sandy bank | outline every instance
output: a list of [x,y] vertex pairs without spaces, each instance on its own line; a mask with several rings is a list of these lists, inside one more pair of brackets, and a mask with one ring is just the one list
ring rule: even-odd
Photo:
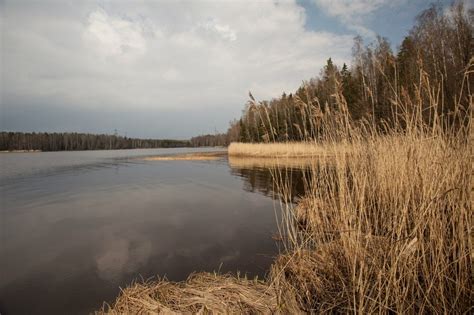
[[160,156],[151,156],[143,158],[144,160],[149,161],[178,161],[182,160],[187,161],[194,160],[198,161],[209,160],[218,160],[227,155],[227,151],[220,151],[216,152],[205,152],[189,153],[172,155]]
[[40,150],[12,150],[10,151],[6,150],[2,150],[4,151],[0,151],[0,153],[32,153],[43,152]]

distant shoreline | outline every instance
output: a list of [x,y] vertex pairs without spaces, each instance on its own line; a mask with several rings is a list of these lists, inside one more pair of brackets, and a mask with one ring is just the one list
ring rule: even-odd
[[141,150],[162,149],[170,149],[191,148],[195,149],[202,148],[225,148],[227,147],[219,146],[203,146],[195,147],[187,146],[189,147],[182,146],[184,147],[167,147],[145,148],[135,148],[113,149],[101,149],[79,150],[58,150],[52,151],[46,150],[48,151],[38,150],[0,150],[0,153],[30,153],[51,152],[77,152],[98,151],[108,151],[129,150]]
[[214,152],[199,152],[193,153],[177,154],[169,155],[151,156],[143,158],[143,160],[150,161],[189,161],[202,160],[200,161],[207,160],[217,160],[227,156],[227,151],[218,151]]
[[0,151],[0,153],[35,153],[44,152],[41,150],[4,150]]

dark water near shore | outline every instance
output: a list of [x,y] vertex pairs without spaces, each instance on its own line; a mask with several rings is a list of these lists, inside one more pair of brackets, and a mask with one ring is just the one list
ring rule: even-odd
[[215,161],[146,161],[136,157],[194,151],[191,149],[156,149],[142,150],[0,154],[0,314],[84,314],[100,308],[103,301],[112,302],[119,292],[119,286],[123,287],[139,277],[165,276],[171,280],[183,280],[192,271],[240,271],[251,276],[264,276],[279,248],[271,236],[277,231],[273,191],[270,173],[264,169],[248,169],[230,168],[225,158]]

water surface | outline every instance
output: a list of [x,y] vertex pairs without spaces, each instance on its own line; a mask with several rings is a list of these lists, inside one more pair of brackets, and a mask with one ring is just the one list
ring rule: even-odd
[[111,303],[122,288],[138,277],[166,276],[169,280],[184,280],[192,271],[240,271],[251,276],[264,276],[279,248],[272,237],[277,231],[271,182],[268,171],[260,169],[231,169],[226,158],[215,161],[145,161],[139,157],[195,151],[191,149],[154,149],[145,150],[92,151],[37,153],[0,153],[0,314],[84,314],[99,308],[104,300]]

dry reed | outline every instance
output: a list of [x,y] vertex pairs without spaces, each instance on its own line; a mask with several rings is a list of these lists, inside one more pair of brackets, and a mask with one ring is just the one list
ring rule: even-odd
[[[290,254],[281,256],[274,265],[272,273],[278,287],[291,288],[278,290],[281,304],[293,298],[304,311],[327,311],[376,313],[393,311],[403,313],[467,312],[472,306],[472,218],[470,198],[470,150],[466,145],[443,137],[429,138],[401,135],[397,137],[381,137],[359,144],[352,144],[354,150],[350,156],[336,153],[332,164],[321,164],[313,168],[313,174],[319,174],[310,178],[306,197],[295,207],[287,205],[284,226]],[[292,253],[298,253],[292,260]]]
[[257,313],[264,314],[270,314],[276,312],[276,295],[263,281],[251,280],[228,275],[220,275],[208,273],[191,274],[186,281],[177,283],[164,280],[140,283],[135,283],[123,290],[111,308],[107,304],[98,314],[203,314],[225,314],[229,313],[234,314],[238,313],[253,314]]
[[[330,144],[307,142],[295,142],[273,143],[240,143],[234,142],[229,145],[228,151],[228,155],[234,157],[251,158],[255,157],[260,158],[270,158],[274,159],[281,158],[312,158],[317,155],[322,157],[331,154],[327,147],[335,144]],[[343,144],[340,144],[339,150],[350,150],[350,147]]]
[[[308,190],[298,206],[283,202],[280,231],[286,250],[276,259],[266,283],[243,282],[235,277],[201,275],[206,281],[191,279],[183,283],[160,282],[149,285],[135,285],[125,290],[111,309],[110,313],[171,311],[175,312],[258,313],[274,312],[285,313],[311,312],[316,313],[468,313],[473,311],[473,222],[471,193],[472,187],[472,147],[470,141],[473,97],[468,90],[469,112],[454,111],[458,125],[446,124],[446,117],[436,114],[442,103],[436,90],[423,80],[418,87],[419,95],[429,95],[430,110],[435,114],[430,124],[425,123],[420,109],[427,106],[421,102],[403,103],[399,100],[393,101],[402,114],[396,118],[397,124],[381,133],[369,124],[365,127],[355,126],[348,120],[345,100],[339,95],[341,110],[328,113],[313,123],[326,126],[322,145],[311,140],[304,144],[241,144],[229,146],[229,156],[312,156],[310,177],[306,178]],[[273,170],[274,181],[283,196],[291,193],[280,168]],[[331,156],[332,163],[320,163],[324,156]],[[287,196],[281,200],[292,200]]]
[[[467,90],[468,113],[456,107],[449,118],[438,113],[443,104],[440,94],[424,80],[417,87],[419,94],[429,95],[428,99],[408,103],[394,103],[401,114],[393,119],[398,123],[381,131],[371,126],[354,126],[348,118],[345,101],[339,95],[341,111],[326,114],[325,120],[338,123],[328,125],[324,139],[326,154],[332,156],[332,163],[312,163],[310,175],[306,180],[308,189],[303,200],[296,206],[290,203],[283,204],[283,214],[280,230],[287,242],[287,253],[280,256],[272,267],[270,279],[278,295],[280,310],[291,311],[295,305],[304,312],[371,313],[470,313],[473,309],[474,286],[473,265],[472,166],[472,146],[470,142],[473,133],[471,123],[473,100],[471,92]],[[291,193],[284,181],[280,170],[274,169],[274,178],[283,193]],[[419,109],[428,106],[433,115],[428,124]],[[464,79],[468,80],[473,71],[467,71]],[[322,161],[319,155],[314,155],[315,161]],[[474,66],[473,57],[469,69]],[[344,146],[349,146],[350,155]]]
[[213,160],[217,160],[227,155],[227,152],[223,151],[217,152],[206,152],[190,153],[170,155],[152,156],[146,157],[141,159],[148,161],[200,161]]

